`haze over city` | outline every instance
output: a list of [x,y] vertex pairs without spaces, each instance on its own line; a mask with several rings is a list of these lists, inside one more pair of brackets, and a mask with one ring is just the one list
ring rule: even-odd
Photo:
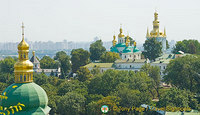
[[147,26],[151,32],[152,28],[152,23],[154,16],[155,8],[158,13],[158,18],[160,22],[160,29],[163,31],[166,26],[167,40],[171,41],[172,40],[195,39],[200,40],[200,23],[197,22],[200,20],[200,10],[199,6],[200,2],[199,0],[152,0],[75,0],[77,1],[69,0],[16,0],[7,0],[5,1],[1,1],[0,8],[0,13],[2,18],[0,18],[0,42],[19,42],[21,39],[21,23],[24,22],[25,24],[25,36],[28,40],[33,41],[62,41],[65,39],[69,41],[92,41],[96,36],[105,41],[111,41],[115,32],[116,36],[119,32],[120,23],[122,26],[125,36],[128,32],[131,37],[132,37],[139,43],[143,43],[145,39],[147,28]]

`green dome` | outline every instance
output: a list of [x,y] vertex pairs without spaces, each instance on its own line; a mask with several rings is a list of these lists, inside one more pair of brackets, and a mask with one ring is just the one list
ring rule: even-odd
[[110,49],[111,53],[112,52],[120,53],[119,52],[117,48],[112,46]]
[[127,53],[131,52],[131,47],[126,47],[123,51],[122,53]]
[[120,43],[116,44],[116,47],[126,47],[126,44],[124,43]]
[[133,51],[134,52],[139,52],[140,50],[139,49],[135,47]]
[[9,98],[1,100],[0,105],[4,107],[8,107],[18,105],[16,104],[20,103],[25,105],[25,107],[22,107],[22,110],[17,112],[15,110],[15,115],[45,115],[49,113],[50,109],[47,105],[48,103],[48,98],[46,92],[38,85],[32,82],[33,83],[15,83],[11,85],[3,91],[2,95],[5,95]]

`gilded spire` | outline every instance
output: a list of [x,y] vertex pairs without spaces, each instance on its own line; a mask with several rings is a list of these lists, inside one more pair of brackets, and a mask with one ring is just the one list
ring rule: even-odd
[[127,35],[126,42],[126,46],[127,48],[130,42],[129,35]]
[[164,37],[166,37],[166,29],[164,27]]
[[148,26],[147,29],[146,38],[149,38],[150,36]]
[[24,40],[24,27],[25,29],[24,24],[22,21],[22,27],[21,25],[22,29],[22,40]]
[[32,62],[31,62],[28,60],[29,46],[25,41],[24,38],[24,25],[22,22],[22,40],[18,45],[18,60],[15,64],[14,67],[15,79],[15,83],[28,83],[33,81],[33,66]]
[[125,36],[121,33],[123,32],[121,23],[120,25],[120,32],[118,36],[119,38],[123,38]]
[[114,34],[113,39],[112,43],[113,41],[113,46],[115,47],[117,41],[116,40],[116,36]]

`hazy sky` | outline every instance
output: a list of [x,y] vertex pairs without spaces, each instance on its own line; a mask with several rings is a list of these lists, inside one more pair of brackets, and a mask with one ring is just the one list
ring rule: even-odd
[[140,43],[144,42],[146,34],[147,26],[151,32],[152,24],[155,8],[157,9],[159,16],[160,24],[160,28],[163,32],[163,28],[166,27],[167,37],[169,41],[173,39],[175,40],[179,40],[191,38],[200,40],[200,0],[0,0],[0,42],[12,42],[10,41],[19,42],[21,39],[21,22],[23,21],[25,25],[25,36],[28,40],[33,41],[61,41],[65,39],[69,41],[92,41],[94,37],[98,36],[104,41],[108,41],[112,40],[115,31],[116,36],[119,32],[120,23],[122,23],[123,31],[126,35],[128,30],[130,36]]

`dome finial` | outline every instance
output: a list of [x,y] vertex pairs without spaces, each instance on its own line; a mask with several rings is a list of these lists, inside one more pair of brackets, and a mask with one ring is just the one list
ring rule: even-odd
[[148,27],[147,26],[147,31],[146,38],[149,38],[150,36]]
[[22,29],[22,40],[24,40],[24,27],[25,29],[24,24],[22,21],[22,27],[21,25]]

